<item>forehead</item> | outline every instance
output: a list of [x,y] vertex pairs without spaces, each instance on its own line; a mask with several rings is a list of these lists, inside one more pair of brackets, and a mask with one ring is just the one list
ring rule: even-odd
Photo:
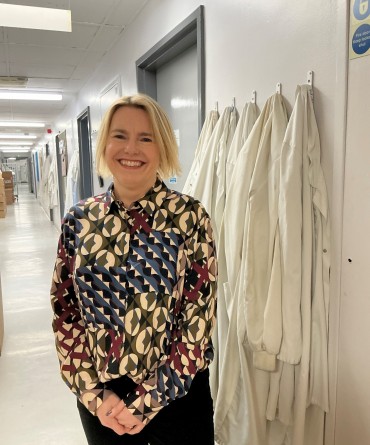
[[122,106],[115,111],[112,117],[111,123],[111,127],[119,125],[122,128],[129,126],[142,127],[146,127],[147,130],[152,127],[149,115],[145,109],[139,108],[131,106]]

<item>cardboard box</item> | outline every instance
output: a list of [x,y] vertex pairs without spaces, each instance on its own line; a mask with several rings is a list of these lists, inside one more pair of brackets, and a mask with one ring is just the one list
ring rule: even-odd
[[6,207],[2,208],[0,206],[0,218],[4,218],[6,217],[7,209]]
[[2,203],[6,204],[6,198],[5,191],[0,190],[0,206]]
[[0,356],[1,354],[3,345],[4,333],[4,324],[3,309],[2,300],[1,281],[1,275],[0,277]]
[[5,189],[5,193],[6,203],[8,205],[10,205],[14,203],[15,197],[14,199],[13,189]]
[[2,175],[4,182],[5,189],[13,189],[13,172],[11,171],[4,171],[3,170]]

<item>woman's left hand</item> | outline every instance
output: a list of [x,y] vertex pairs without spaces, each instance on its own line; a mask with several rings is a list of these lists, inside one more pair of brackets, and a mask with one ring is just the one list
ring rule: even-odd
[[120,425],[122,425],[125,429],[125,433],[132,435],[139,433],[144,427],[144,423],[137,419],[126,407],[120,411],[118,407],[114,407],[110,416],[114,416]]

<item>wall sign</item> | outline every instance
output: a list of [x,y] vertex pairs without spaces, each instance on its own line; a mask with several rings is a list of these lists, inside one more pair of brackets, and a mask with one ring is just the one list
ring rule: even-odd
[[349,58],[353,59],[364,56],[370,55],[370,0],[351,0],[350,19],[350,29],[349,54]]

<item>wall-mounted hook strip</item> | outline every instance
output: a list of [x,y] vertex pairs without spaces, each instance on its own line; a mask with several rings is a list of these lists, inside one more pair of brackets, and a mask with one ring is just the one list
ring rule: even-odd
[[308,71],[307,76],[307,84],[311,85],[312,87],[313,85],[313,71],[309,70],[311,71]]
[[256,90],[253,90],[252,92],[251,103],[255,104],[256,102]]
[[311,98],[312,102],[314,101],[313,86],[313,72],[311,69],[307,74],[307,84],[311,86],[310,91]]
[[232,102],[232,104],[231,108],[232,106],[232,111],[234,111],[236,107],[236,102],[235,97],[233,97]]
[[281,83],[277,83],[276,88],[276,92],[280,94],[281,94],[282,86],[282,84]]

